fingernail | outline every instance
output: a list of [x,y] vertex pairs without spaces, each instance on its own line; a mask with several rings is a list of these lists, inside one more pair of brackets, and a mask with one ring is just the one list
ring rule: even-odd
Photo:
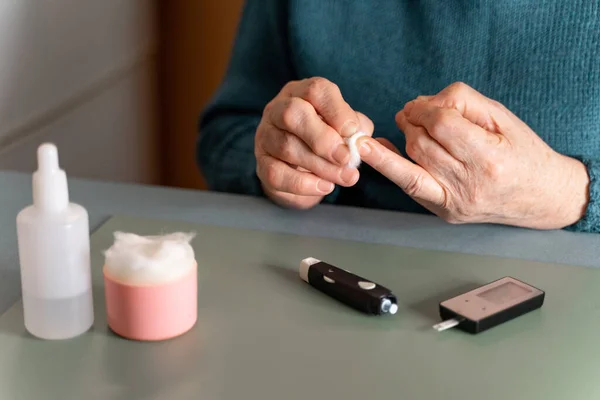
[[328,193],[332,191],[334,187],[333,183],[322,180],[319,180],[317,186],[318,190],[322,192],[323,193]]
[[350,155],[348,147],[344,144],[340,144],[336,149],[333,154],[333,159],[341,165],[345,165]]
[[343,168],[340,174],[340,178],[345,182],[347,183],[351,183],[355,181],[358,171],[354,168],[345,168],[347,167]]
[[361,156],[366,156],[371,153],[371,148],[369,144],[368,145],[366,141],[362,141],[361,145],[359,147],[359,151]]
[[343,127],[341,133],[342,137],[349,137],[356,133],[358,130],[358,125],[356,122],[352,121],[348,121]]

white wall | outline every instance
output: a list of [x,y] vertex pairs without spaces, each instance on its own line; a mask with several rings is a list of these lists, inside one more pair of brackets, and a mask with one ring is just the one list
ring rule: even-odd
[[157,95],[155,91],[156,61],[155,5],[153,0],[0,0],[0,169],[31,171],[35,168],[35,149],[42,142],[51,141],[57,144],[62,165],[70,176],[109,180],[154,183],[157,175]]

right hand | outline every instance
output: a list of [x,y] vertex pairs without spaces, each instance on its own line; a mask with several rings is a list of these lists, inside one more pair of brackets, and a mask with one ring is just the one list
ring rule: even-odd
[[373,123],[364,115],[353,110],[343,98],[338,87],[326,79],[317,77],[288,83],[272,101],[265,107],[262,118],[257,130],[255,140],[256,171],[266,195],[277,204],[290,208],[306,209],[318,204],[325,196],[333,191],[336,184],[347,187],[354,185],[358,181],[359,175],[358,169],[345,167],[351,155],[343,139],[360,130],[370,136],[373,132]]

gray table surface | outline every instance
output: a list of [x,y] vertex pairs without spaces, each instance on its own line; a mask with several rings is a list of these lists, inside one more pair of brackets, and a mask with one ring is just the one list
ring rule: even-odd
[[[323,205],[308,211],[295,211],[282,209],[263,199],[199,191],[82,180],[70,178],[69,182],[71,200],[86,207],[90,216],[90,227],[93,231],[114,214],[175,220],[206,224],[300,234],[449,251],[596,267],[600,267],[600,235],[558,231],[536,231],[503,226],[483,225],[451,225],[433,216]],[[19,270],[15,218],[19,210],[31,203],[31,176],[27,174],[0,171],[0,316],[20,298]]]

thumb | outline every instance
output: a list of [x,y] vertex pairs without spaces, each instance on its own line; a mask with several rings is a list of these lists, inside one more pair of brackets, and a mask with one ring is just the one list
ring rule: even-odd
[[406,193],[417,201],[424,202],[438,206],[442,206],[445,202],[445,194],[444,190],[441,186],[426,170],[403,157],[398,153],[396,148],[391,145],[393,149],[391,149],[379,141],[368,137],[361,137],[357,142],[361,155],[362,161],[366,163],[400,187]]
[[374,131],[374,123],[364,114],[360,112],[356,112],[359,122],[360,128],[359,126],[359,131],[361,131],[366,134],[370,136],[372,136],[372,135]]

